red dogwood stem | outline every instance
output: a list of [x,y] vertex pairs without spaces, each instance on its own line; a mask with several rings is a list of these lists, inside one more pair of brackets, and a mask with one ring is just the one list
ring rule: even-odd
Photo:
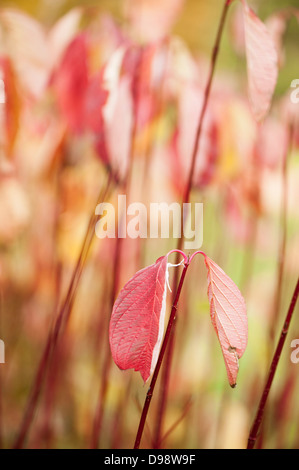
[[[188,171],[188,175],[186,184],[182,198],[182,205],[189,202],[193,184],[193,179],[196,160],[200,146],[203,126],[210,95],[214,75],[222,36],[226,20],[229,7],[233,0],[226,0],[224,3],[220,20],[214,45],[212,52],[209,71],[204,94],[204,99],[200,115],[195,138],[192,154],[190,167]],[[174,336],[172,335],[170,340],[162,375],[161,398],[157,413],[154,443],[155,448],[159,447],[161,436],[162,422],[166,406],[170,369],[174,344]],[[177,252],[179,253],[183,246],[183,237],[178,239]],[[183,211],[182,212],[181,225],[183,228],[184,224]],[[175,273],[174,280],[174,285],[177,285],[177,277]]]
[[139,449],[140,443],[142,436],[148,412],[151,401],[158,376],[164,356],[174,322],[175,322],[177,307],[181,292],[187,270],[190,263],[188,258],[184,260],[184,266],[179,283],[174,300],[171,311],[167,327],[162,345],[154,372],[151,381],[145,400],[143,408],[135,441],[134,449]]
[[265,407],[270,390],[281,354],[285,341],[286,337],[296,304],[299,292],[299,277],[298,279],[291,302],[289,308],[285,321],[284,325],[282,329],[278,344],[273,357],[268,376],[260,401],[256,416],[252,427],[249,435],[247,449],[253,449],[256,441],[258,432],[261,424]]

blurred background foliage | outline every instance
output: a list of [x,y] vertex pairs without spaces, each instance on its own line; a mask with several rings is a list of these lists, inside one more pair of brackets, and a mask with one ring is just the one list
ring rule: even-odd
[[[204,202],[204,249],[238,284],[247,302],[249,321],[249,344],[241,363],[238,387],[233,392],[228,386],[223,361],[210,320],[206,291],[206,272],[199,260],[190,269],[180,304],[177,327],[178,332],[164,430],[172,430],[162,444],[174,448],[220,447],[227,448],[244,447],[258,402],[273,350],[298,275],[299,249],[298,178],[299,174],[298,141],[289,156],[287,246],[279,317],[274,326],[272,317],[277,281],[279,245],[281,236],[281,203],[282,193],[281,160],[273,167],[264,165],[261,181],[257,170],[238,149],[250,147],[254,127],[247,108],[239,97],[246,89],[246,62],[233,38],[237,5],[230,8],[216,70],[215,90],[219,97],[229,82],[237,96],[220,104],[220,155],[217,163],[215,183],[193,190],[192,200]],[[35,104],[30,111],[36,120],[32,125],[26,113],[18,140],[16,165],[22,189],[12,187],[0,199],[12,201],[21,211],[15,215],[31,222],[15,236],[2,242],[0,252],[4,270],[1,297],[1,327],[6,346],[7,362],[1,371],[0,424],[0,440],[4,447],[10,447],[15,439],[49,329],[53,323],[53,309],[67,287],[83,236],[87,220],[101,184],[105,184],[105,172],[86,141],[71,133],[56,151],[52,161],[39,161],[35,156],[40,143],[34,132],[41,117],[41,130],[53,126],[52,101],[47,96],[41,105]],[[109,297],[113,273],[113,242],[96,240],[86,265],[73,307],[71,321],[59,351],[58,360],[49,371],[48,381],[28,441],[28,447],[88,447],[101,387],[105,377],[107,384],[100,447],[132,447],[146,390],[138,374],[118,371],[107,354],[107,326],[111,309]],[[298,307],[277,373],[259,443],[260,447],[299,447],[299,364],[290,363],[290,340],[299,337]],[[187,0],[171,34],[183,39],[196,60],[209,60],[220,15],[220,0]],[[122,0],[72,1],[15,1],[1,0],[1,8],[15,7],[31,15],[48,28],[74,6],[83,6],[113,16],[121,27],[126,26]],[[299,77],[298,22],[294,17],[288,23],[284,41],[284,62],[280,71],[274,99],[273,116],[280,119],[279,99],[288,95],[291,81]],[[154,195],[171,197],[178,190],[172,188],[180,179],[180,174],[171,175],[168,163],[158,166],[163,160],[159,154],[153,159],[157,174],[150,173],[151,193],[144,194],[138,171],[144,168],[136,158],[137,172],[133,176],[137,198],[141,193],[147,202]],[[122,261],[121,286],[135,271],[135,262],[127,258],[132,254],[138,256],[141,268],[173,248],[173,240],[149,240],[145,241],[137,254],[129,240]],[[228,219],[226,188],[236,183],[242,213],[237,223],[242,223],[244,213],[254,225],[253,236],[241,238],[234,217]],[[249,2],[264,21],[280,8],[298,7],[298,0]],[[158,127],[158,143],[167,141],[177,114],[174,103],[170,103]],[[153,401],[143,446],[150,446],[157,410],[157,401]],[[273,127],[270,139],[270,159],[280,143]],[[142,156],[146,144],[146,133],[137,139],[136,147]],[[257,187],[260,182],[262,209],[257,200]],[[277,155],[284,154],[282,144]]]
[[[209,55],[216,32],[217,20],[220,14],[219,7],[219,0],[210,0],[209,2],[193,0],[187,0],[182,11],[173,28],[173,34],[177,35],[185,41],[189,49],[195,54],[199,52]],[[49,27],[70,9],[77,6],[96,7],[98,11],[109,12],[122,24],[123,20],[123,0],[60,0],[54,2],[50,0],[37,1],[23,0],[3,0],[0,5],[19,8],[36,18]],[[284,42],[286,54],[285,66],[280,75],[275,94],[282,94],[287,89],[292,78],[298,74],[298,51],[297,47],[298,37],[298,23],[294,17],[288,24]],[[229,32],[229,27],[224,34],[222,53],[218,63],[219,67],[228,68],[238,74],[244,74],[244,61],[239,58],[233,50]],[[263,21],[275,12],[283,8],[298,7],[298,0],[286,0],[282,2],[278,0],[268,1],[253,0],[250,4]],[[239,7],[237,0],[232,9]]]

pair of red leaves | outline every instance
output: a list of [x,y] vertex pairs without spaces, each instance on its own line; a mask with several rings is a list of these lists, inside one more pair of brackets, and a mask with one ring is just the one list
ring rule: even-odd
[[[137,272],[126,284],[121,291],[114,305],[110,322],[109,340],[113,358],[117,366],[121,369],[133,369],[140,372],[144,382],[148,380],[155,368],[157,362],[164,331],[164,324],[166,308],[166,296],[168,281],[168,255],[160,258],[153,264]],[[200,251],[204,255],[208,279],[208,295],[210,306],[211,319],[220,343],[226,367],[229,382],[231,386],[235,387],[239,366],[239,359],[244,353],[247,343],[248,330],[246,308],[244,300],[238,288],[217,264]]]

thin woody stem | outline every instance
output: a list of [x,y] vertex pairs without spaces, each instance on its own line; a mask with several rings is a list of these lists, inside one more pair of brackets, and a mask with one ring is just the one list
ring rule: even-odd
[[180,280],[175,296],[170,315],[167,327],[162,345],[157,362],[152,378],[145,400],[140,420],[135,442],[134,449],[139,449],[140,443],[142,436],[148,412],[158,376],[164,356],[166,349],[175,320],[176,316],[177,308],[178,303],[182,288],[187,270],[189,266],[189,258],[184,262],[184,267],[181,276]]
[[[81,277],[84,264],[91,245],[97,220],[97,217],[93,212],[90,217],[84,240],[82,244],[81,250],[74,269],[66,295],[54,324],[53,328],[49,333],[43,353],[39,363],[38,368],[27,404],[19,432],[13,446],[14,449],[19,449],[23,447],[27,435],[37,406],[42,387],[43,386],[50,362],[53,358],[54,352],[57,345],[58,339],[70,317],[71,312],[77,288]],[[109,175],[105,188],[101,190],[97,200],[97,204],[103,201],[109,192],[111,187],[111,178]]]
[[231,3],[231,1],[225,1],[219,25],[215,42],[212,53],[209,74],[204,94],[204,99],[202,107],[196,134],[195,141],[192,154],[191,165],[189,170],[187,183],[184,194],[183,198],[183,202],[185,203],[189,202],[191,190],[192,190],[194,171],[195,167],[196,159],[200,145],[200,140],[202,132],[203,124],[210,95],[211,89],[212,84],[216,66],[221,40],[229,6]]
[[[187,181],[182,199],[182,206],[190,201],[190,197],[192,189],[195,166],[200,144],[204,120],[210,95],[217,60],[222,36],[227,15],[229,6],[233,0],[226,0],[224,4],[219,24],[215,42],[212,53],[209,73],[204,94],[204,98],[196,134]],[[166,360],[165,361],[162,378],[162,389],[160,402],[157,413],[155,434],[154,439],[154,447],[158,447],[161,440],[161,435],[162,421],[166,404],[171,361],[172,360],[174,341],[174,335],[172,334],[169,342]],[[177,252],[177,259],[183,247],[183,236],[178,239]],[[181,227],[184,227],[184,218],[182,210],[181,221]],[[178,280],[176,271],[174,279],[174,285],[177,285]]]
[[284,156],[282,170],[282,197],[281,204],[280,225],[281,229],[279,245],[277,273],[277,280],[273,319],[271,323],[270,338],[273,341],[275,333],[275,326],[279,317],[280,306],[281,300],[283,279],[284,275],[284,268],[286,248],[287,238],[287,220],[288,198],[288,157],[292,151],[294,131],[294,125],[291,123],[288,127],[288,145]]
[[299,277],[298,279],[284,324],[281,333],[271,364],[268,376],[260,401],[259,405],[254,422],[252,426],[248,440],[247,449],[253,449],[257,438],[258,433],[262,420],[265,407],[274,377],[281,354],[289,328],[290,322],[292,318],[295,308],[299,292]]

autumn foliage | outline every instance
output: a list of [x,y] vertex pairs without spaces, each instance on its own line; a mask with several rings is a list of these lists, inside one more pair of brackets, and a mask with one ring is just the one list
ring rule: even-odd
[[[294,48],[298,48],[298,9],[290,5],[257,11],[246,0],[217,2],[217,7],[178,0],[119,1],[117,13],[83,5],[61,13],[50,23],[19,9],[0,7],[0,336],[5,345],[5,363],[0,363],[0,445],[5,448],[132,448],[138,427],[142,427],[141,447],[178,448],[245,447],[279,332],[298,277],[298,159],[299,143],[298,120],[299,100],[289,63]],[[118,205],[118,195],[126,195],[127,203],[139,202],[148,207],[151,202],[204,203],[203,246],[189,253],[184,250],[184,219],[180,237],[126,238],[123,223],[134,216]],[[297,448],[299,443],[295,430],[299,417],[297,398],[299,366],[291,362],[288,341],[299,337],[298,318],[293,318],[256,445],[263,448]],[[115,238],[97,238],[95,228],[100,219],[95,207],[104,201],[112,205],[118,214]],[[210,34],[194,47],[187,34],[196,16],[198,36],[209,24]],[[148,413],[142,414],[147,388],[154,376],[155,388]],[[161,220],[170,215],[162,211]]]

